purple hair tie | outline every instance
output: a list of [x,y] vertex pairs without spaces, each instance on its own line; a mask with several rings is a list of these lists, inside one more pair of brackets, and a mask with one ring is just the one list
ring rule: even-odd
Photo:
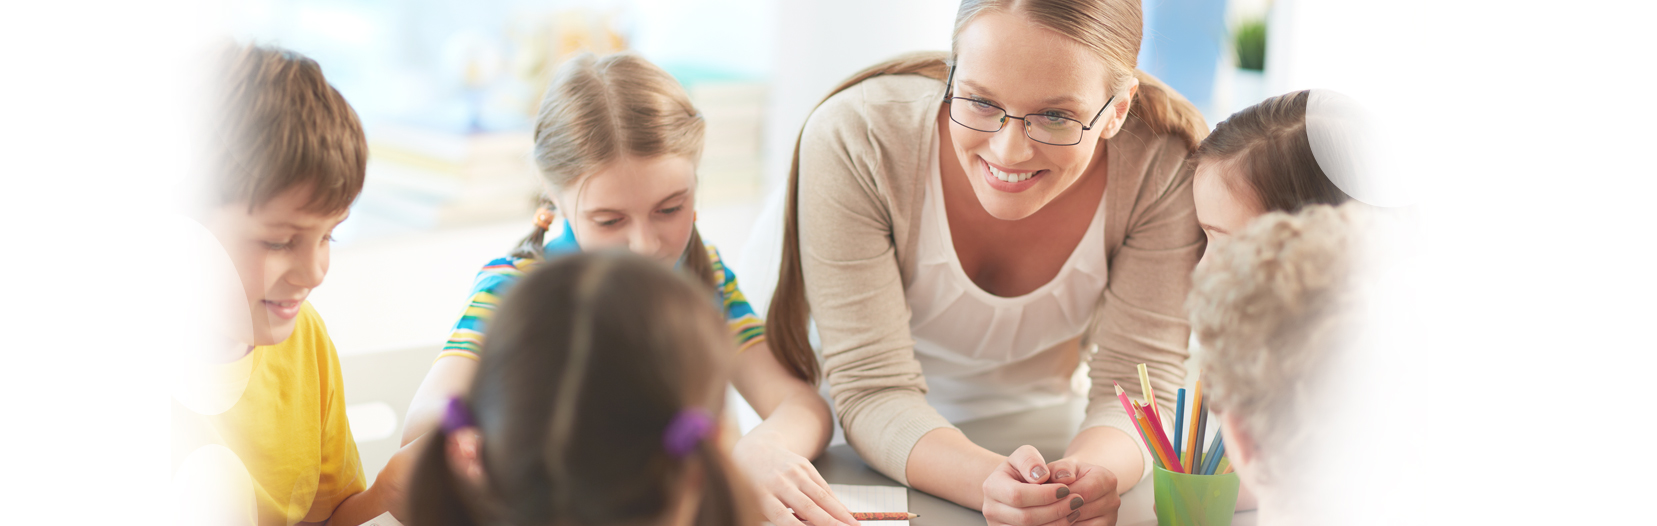
[[707,434],[713,427],[713,420],[708,411],[700,408],[686,408],[678,412],[666,428],[663,438],[663,444],[666,451],[671,455],[677,458],[682,458],[694,451]]
[[465,402],[459,397],[451,397],[441,422],[441,426],[445,433],[452,433],[463,428],[476,426],[475,419]]

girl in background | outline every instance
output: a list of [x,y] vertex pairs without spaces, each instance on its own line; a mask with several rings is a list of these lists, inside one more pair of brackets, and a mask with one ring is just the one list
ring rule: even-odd
[[523,278],[493,321],[477,380],[466,397],[449,399],[441,425],[420,456],[410,488],[410,525],[539,524],[582,524],[721,525],[756,524],[759,520],[719,444],[721,411],[734,348],[703,288],[644,258],[620,252],[572,255],[547,264]]
[[[1273,97],[1238,112],[1219,124],[1194,153],[1196,168],[1193,190],[1198,220],[1209,240],[1209,247],[1240,230],[1252,219],[1272,211],[1293,213],[1310,204],[1340,205],[1352,198],[1329,177],[1319,162],[1308,134],[1307,107],[1313,92],[1304,90]],[[1341,122],[1326,122],[1330,126],[1341,127]]]
[[[468,307],[411,403],[404,436],[405,445],[437,425],[449,398],[469,390],[485,343],[484,334],[498,300],[526,272],[557,255],[617,246],[677,269],[711,288],[722,306],[730,335],[737,344],[734,386],[765,421],[735,443],[733,459],[759,487],[761,511],[778,526],[800,525],[795,513],[818,525],[857,524],[808,460],[821,453],[833,433],[829,408],[814,388],[816,365],[777,359],[766,341],[764,326],[738,289],[736,278],[713,247],[703,243],[695,227],[696,168],[703,146],[704,122],[681,86],[666,72],[638,56],[620,54],[601,57],[581,54],[559,68],[543,99],[535,130],[534,158],[545,182],[549,205],[537,213],[535,229],[510,256],[493,260],[479,272]],[[630,414],[618,406],[609,418],[628,418]]]

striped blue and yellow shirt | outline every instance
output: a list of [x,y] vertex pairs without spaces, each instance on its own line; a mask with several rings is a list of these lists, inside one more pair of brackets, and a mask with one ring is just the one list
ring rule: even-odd
[[[478,359],[482,350],[485,328],[505,292],[540,261],[580,250],[567,223],[558,220],[561,230],[558,235],[546,243],[542,260],[513,257],[498,258],[489,262],[478,273],[467,305],[438,358],[457,356]],[[740,352],[764,340],[764,325],[738,287],[736,276],[723,262],[716,248],[707,244],[706,251],[713,272],[719,277],[716,289],[730,330]]]

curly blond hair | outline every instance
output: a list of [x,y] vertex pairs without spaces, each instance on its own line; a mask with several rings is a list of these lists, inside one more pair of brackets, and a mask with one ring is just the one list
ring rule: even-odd
[[1193,272],[1193,289],[1186,302],[1191,322],[1205,357],[1203,380],[1214,410],[1231,414],[1253,441],[1257,460],[1249,469],[1262,480],[1281,479],[1302,471],[1296,464],[1308,445],[1308,424],[1315,415],[1328,415],[1327,388],[1337,356],[1350,347],[1364,314],[1365,276],[1373,267],[1373,212],[1350,202],[1338,207],[1311,205],[1297,213],[1271,212],[1254,220],[1230,241],[1218,246]]

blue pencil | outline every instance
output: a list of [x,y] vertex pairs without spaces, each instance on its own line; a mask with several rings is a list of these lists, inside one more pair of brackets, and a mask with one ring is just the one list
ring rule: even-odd
[[1216,438],[1206,454],[1204,465],[1200,474],[1213,474],[1214,470],[1217,466],[1219,460],[1224,453],[1223,435],[1219,434],[1217,428]]
[[1173,441],[1176,451],[1175,450],[1176,457],[1182,454],[1179,447],[1184,444],[1183,437],[1185,402],[1185,397],[1186,391],[1183,387],[1177,390],[1176,419],[1174,430],[1175,435]]

